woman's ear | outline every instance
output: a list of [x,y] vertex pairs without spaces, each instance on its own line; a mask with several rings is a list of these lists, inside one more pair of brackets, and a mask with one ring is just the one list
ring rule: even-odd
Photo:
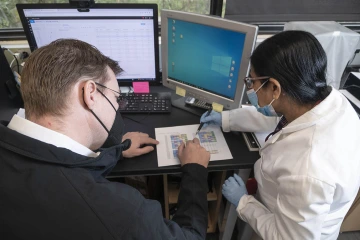
[[273,94],[272,92],[273,96],[272,95],[273,99],[278,99],[280,96],[282,91],[280,83],[275,79],[274,78],[270,78],[270,80],[269,80],[272,84],[272,88]]
[[86,106],[91,110],[93,110],[96,102],[96,98],[97,96],[96,92],[97,90],[95,82],[91,80],[87,81],[85,81],[85,84],[81,86],[80,87],[81,94],[83,95],[83,100]]

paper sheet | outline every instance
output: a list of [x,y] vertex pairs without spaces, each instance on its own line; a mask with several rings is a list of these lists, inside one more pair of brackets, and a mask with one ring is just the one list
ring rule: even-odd
[[256,137],[258,142],[261,148],[262,147],[265,145],[265,141],[266,137],[271,133],[269,132],[254,132],[255,137]]
[[[179,160],[177,156],[178,150],[179,145],[183,142],[194,139],[199,124],[194,125],[189,125],[173,127],[161,128],[156,128],[155,132],[156,140],[160,141],[157,146],[157,150],[158,166],[167,166],[180,164]],[[210,161],[221,160],[227,160],[233,158],[224,137],[220,127],[214,126],[208,126],[203,128],[196,137],[200,139],[200,144],[208,151],[210,152]]]
[[186,96],[186,90],[181,88],[177,86],[176,87],[176,94],[181,96],[184,97]]
[[219,104],[215,102],[213,102],[212,105],[213,110],[220,113],[223,111],[223,105]]

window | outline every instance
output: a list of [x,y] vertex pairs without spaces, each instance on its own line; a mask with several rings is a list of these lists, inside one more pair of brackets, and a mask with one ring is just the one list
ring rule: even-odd
[[[95,0],[96,3],[157,3],[159,10],[159,17],[161,9],[169,9],[190,12],[198,13],[203,14],[210,14],[210,0]],[[0,0],[0,29],[22,28],[21,22],[17,12],[16,5],[18,3],[69,3],[69,0]]]

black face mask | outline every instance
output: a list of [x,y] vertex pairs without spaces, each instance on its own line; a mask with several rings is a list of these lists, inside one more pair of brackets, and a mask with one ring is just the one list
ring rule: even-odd
[[[107,130],[103,124],[102,124],[105,129],[108,133],[108,136],[101,148],[108,148],[113,146],[118,145],[122,143],[122,139],[124,128],[124,123],[121,115],[119,110],[117,110],[114,122],[109,132],[108,130]],[[98,119],[100,122],[101,123],[100,119]]]
[[99,93],[103,95],[113,108],[115,110],[116,114],[113,124],[110,130],[109,131],[106,127],[96,114],[91,110],[90,110],[95,117],[107,132],[108,136],[101,148],[108,148],[122,143],[122,139],[124,128],[124,122],[121,116],[121,114],[119,110],[120,108],[117,110],[111,102],[101,91],[97,89]]

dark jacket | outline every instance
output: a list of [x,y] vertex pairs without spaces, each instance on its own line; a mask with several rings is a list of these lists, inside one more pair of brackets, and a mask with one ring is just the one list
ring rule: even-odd
[[63,148],[59,148],[25,136],[7,128],[5,124],[0,124],[0,239],[87,239],[167,239],[205,239],[207,226],[207,169],[197,164],[188,164],[182,167],[183,174],[178,203],[178,209],[172,221],[163,219],[161,205],[157,201],[145,199],[137,190],[127,185],[108,181],[105,177],[116,164],[121,157],[122,145],[103,150],[97,158],[88,158]]

